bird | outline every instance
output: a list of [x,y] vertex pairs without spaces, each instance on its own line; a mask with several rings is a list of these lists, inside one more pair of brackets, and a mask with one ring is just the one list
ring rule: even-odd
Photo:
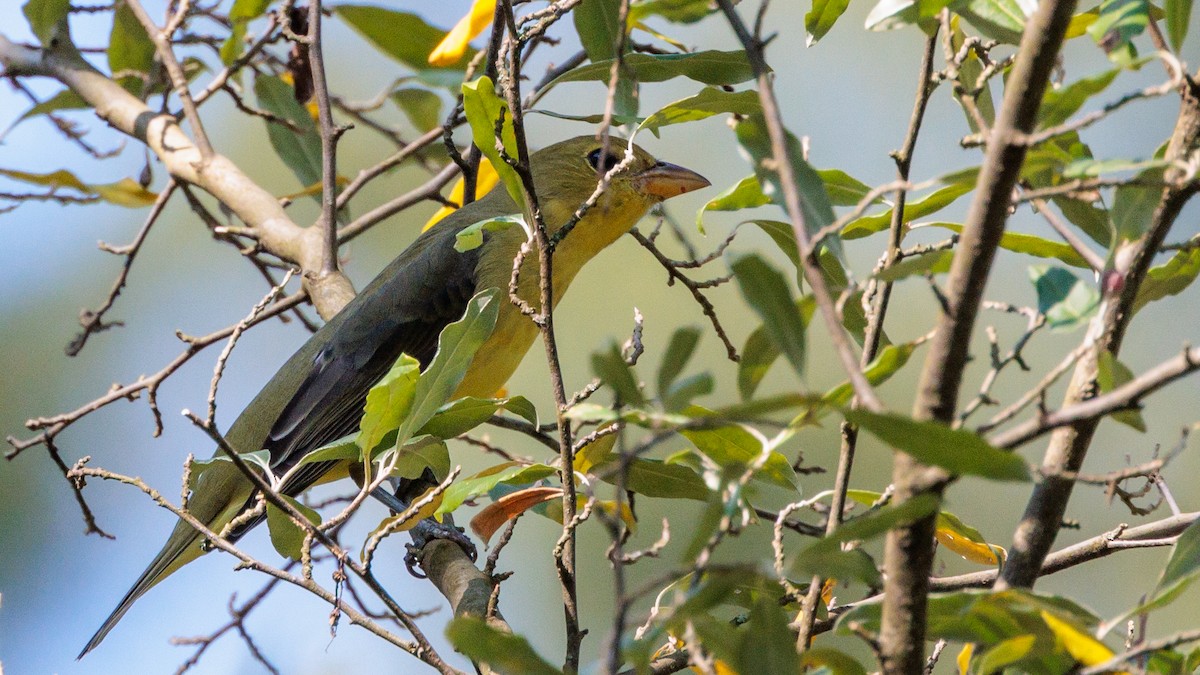
[[[384,376],[402,354],[408,354],[425,367],[434,356],[441,328],[461,317],[474,294],[489,288],[508,289],[517,252],[528,236],[521,226],[487,232],[481,246],[462,252],[455,249],[457,233],[475,223],[522,212],[506,189],[496,189],[456,210],[423,233],[375,277],[373,281],[290,357],[232,424],[224,438],[238,452],[268,451],[273,472],[281,476],[312,450],[357,431],[369,389]],[[656,203],[710,185],[701,174],[657,159],[630,141],[632,158],[553,252],[553,307],[583,265],[633,227]],[[620,138],[612,134],[606,147],[593,136],[581,136],[551,145],[530,155],[529,166],[542,217],[550,234],[563,227],[594,191],[599,177],[624,160]],[[502,388],[537,336],[538,327],[511,302],[503,301],[492,334],[479,348],[452,398],[492,396]],[[230,462],[215,462],[199,476],[188,502],[188,511],[215,533],[256,504],[257,492],[251,482]],[[199,557],[209,548],[205,536],[181,519],[160,551],[77,656],[94,650],[142,595],[183,566]],[[307,463],[279,491],[294,497],[313,485],[335,477],[338,461]],[[540,310],[537,255],[527,255],[519,279],[518,296]],[[264,518],[260,516],[234,527],[225,537],[234,542]]]

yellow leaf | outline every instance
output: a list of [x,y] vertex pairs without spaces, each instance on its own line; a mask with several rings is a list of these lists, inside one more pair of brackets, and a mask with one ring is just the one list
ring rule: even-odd
[[938,516],[935,533],[937,539],[941,544],[969,561],[980,564],[997,565],[1005,560],[1007,552],[1003,547],[987,543],[980,532],[966,524],[953,513],[942,511]]
[[102,199],[116,205],[132,208],[138,208],[153,205],[159,197],[157,193],[149,191],[130,178],[124,178],[115,183],[89,186]]
[[[323,181],[318,181],[297,192],[282,196],[280,199],[293,201],[301,197],[314,196],[319,195],[323,189]],[[343,187],[349,183],[349,177],[338,175],[335,180],[337,187]]]
[[939,526],[936,531],[936,537],[939,543],[968,561],[981,564],[998,565],[1006,556],[1006,551],[1002,547],[981,542],[975,542],[949,529],[945,529]]
[[651,657],[651,661],[667,656],[685,648],[685,643],[680,639],[668,633],[668,641],[656,650]]
[[1044,610],[1039,613],[1048,627],[1071,656],[1084,666],[1092,666],[1106,662],[1114,656],[1114,652],[1103,643],[1069,623]]
[[821,597],[827,608],[831,605],[834,595],[834,591],[837,585],[837,580],[832,578],[827,578],[824,583],[821,590]]
[[965,675],[969,672],[968,669],[974,650],[974,644],[970,643],[966,643],[960,651],[956,659],[957,667],[960,675]]
[[[475,194],[477,199],[487,194],[499,181],[499,177],[489,160],[485,157],[480,160],[477,173]],[[443,206],[431,217],[423,227],[422,231],[427,230],[454,211],[457,207]],[[447,200],[456,204],[462,204],[464,200],[464,183],[461,177],[456,181]]]
[[446,67],[454,65],[462,59],[470,41],[491,25],[495,10],[496,0],[474,0],[470,10],[443,39],[428,56],[428,64],[439,67]]
[[[627,502],[622,501],[620,504],[620,516],[631,533],[636,533],[637,527],[637,522],[632,511]],[[617,511],[617,502],[609,500],[596,500],[596,506],[601,509],[607,514],[611,516]],[[588,499],[581,495],[579,498],[579,506],[581,509]]]
[[617,439],[617,434],[609,433],[589,443],[579,450],[575,456],[574,469],[580,473],[587,474],[598,466],[607,462],[611,456],[613,448]]
[[1065,39],[1071,39],[1085,35],[1089,26],[1097,20],[1098,14],[1096,9],[1073,16],[1070,21],[1066,32]]
[[68,170],[59,170],[44,174],[39,174],[13,170],[0,169],[0,175],[17,181],[49,187],[54,190],[61,188],[70,188],[91,197],[95,197],[116,205],[132,208],[138,208],[151,205],[157,200],[158,194],[147,190],[138,183],[129,178],[124,178],[114,183],[104,184],[86,184]]
[[[433,516],[442,501],[442,495],[438,494],[426,505],[421,508],[414,516],[409,519],[401,526],[391,531],[400,532],[409,530],[422,520]],[[394,514],[382,520],[376,528],[371,532],[371,536],[390,528],[392,524],[398,520],[403,514]],[[436,488],[432,487],[423,492],[421,496],[413,500],[414,504],[424,498],[427,494]]]
[[[637,521],[627,502],[621,502],[620,517],[631,532],[636,533],[637,527]],[[561,501],[548,504],[544,515],[561,524],[563,520],[563,511]],[[600,510],[610,516],[616,514],[616,502],[611,500],[602,500],[596,499],[592,510]],[[577,510],[583,510],[589,499],[586,495],[578,494],[576,504]],[[552,488],[559,490],[561,488]]]
[[68,187],[83,192],[92,192],[89,188],[73,174],[65,170],[59,170],[45,174],[37,174],[14,170],[0,170],[0,174],[14,180],[55,188],[60,187]]

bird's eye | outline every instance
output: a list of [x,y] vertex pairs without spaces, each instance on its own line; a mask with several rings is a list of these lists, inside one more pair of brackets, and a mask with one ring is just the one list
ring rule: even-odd
[[[615,149],[610,147],[608,154],[604,157],[604,163],[602,171],[605,173],[612,170],[622,159]],[[587,160],[592,168],[600,171],[599,162],[604,149],[597,148],[588,153]]]

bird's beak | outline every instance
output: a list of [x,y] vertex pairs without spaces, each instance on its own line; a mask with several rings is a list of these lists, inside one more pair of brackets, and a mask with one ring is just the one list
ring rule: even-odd
[[664,200],[711,185],[709,181],[699,174],[686,168],[669,163],[660,161],[653,166],[633,176],[633,183],[636,189],[645,194],[654,196]]

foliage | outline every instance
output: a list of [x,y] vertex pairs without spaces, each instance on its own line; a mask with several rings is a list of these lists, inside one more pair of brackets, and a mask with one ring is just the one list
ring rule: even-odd
[[[948,501],[991,499],[1009,484],[1044,483],[1033,461],[996,441],[998,426],[1024,424],[1049,435],[1046,373],[1063,355],[1038,359],[1024,395],[993,396],[992,385],[1010,363],[1032,370],[1023,348],[1043,326],[1080,340],[1077,373],[1094,402],[1158,376],[1140,355],[1118,358],[1125,322],[1149,306],[1187,293],[1200,272],[1196,239],[1158,250],[1195,185],[1195,155],[1173,141],[1137,157],[1097,157],[1085,140],[1095,123],[1136,101],[1176,91],[1178,54],[1188,38],[1192,0],[1108,0],[1074,13],[1065,39],[1087,36],[1111,62],[1098,72],[1079,75],[1069,60],[1029,113],[1011,210],[1047,218],[1053,230],[999,232],[982,244],[973,218],[994,167],[989,167],[999,104],[1035,4],[1018,0],[881,0],[866,15],[867,30],[899,29],[926,40],[937,60],[918,95],[918,119],[938,85],[951,90],[964,118],[966,169],[936,176],[909,176],[911,157],[897,157],[901,180],[879,189],[826,161],[853,138],[807,138],[799,125],[784,126],[770,82],[782,89],[804,56],[767,51],[768,65],[758,61],[763,39],[733,49],[687,44],[746,7],[721,0],[594,0],[529,7],[476,0],[450,32],[439,28],[422,7],[334,4],[328,17],[388,60],[388,71],[369,74],[380,93],[373,105],[352,103],[314,78],[304,43],[308,10],[267,0],[242,0],[201,8],[184,2],[164,56],[139,17],[140,4],[129,0],[88,10],[109,18],[102,78],[119,86],[114,98],[150,118],[177,110],[204,163],[194,107],[228,94],[301,190],[256,201],[259,206],[311,195],[338,236],[347,240],[417,202],[441,203],[428,228],[459,207],[467,185],[505,190],[519,211],[470,224],[458,231],[454,250],[477,255],[501,237],[520,235],[570,256],[569,240],[550,242],[543,222],[571,215],[540,213],[523,155],[541,143],[523,124],[529,112],[558,117],[582,134],[620,132],[648,146],[660,135],[712,132],[715,117],[730,127],[722,139],[739,180],[707,196],[694,219],[699,232],[728,230],[709,256],[693,253],[694,237],[665,206],[642,244],[696,299],[713,328],[685,325],[668,332],[650,316],[624,344],[600,334],[590,345],[555,346],[550,315],[526,312],[547,340],[555,403],[534,407],[539,392],[458,398],[453,394],[510,306],[509,287],[476,293],[461,319],[442,329],[432,361],[401,355],[368,392],[356,429],[281,470],[264,449],[241,456],[285,501],[264,506],[269,537],[280,556],[307,564],[338,512],[281,493],[289,478],[325,462],[351,467],[359,482],[432,479],[420,516],[467,518],[474,533],[502,548],[526,513],[556,523],[562,540],[533,555],[554,556],[560,579],[545,580],[546,599],[574,598],[575,584],[609,582],[575,577],[575,541],[601,541],[615,570],[616,618],[588,616],[587,623],[620,629],[583,653],[583,669],[667,672],[664,658],[722,673],[874,672],[880,665],[822,632],[886,640],[882,540],[926,522],[940,547],[936,557],[992,574],[1012,553],[995,540],[1013,523],[968,523],[949,509]],[[1019,588],[968,591],[966,583],[926,597],[924,636],[956,645],[963,672],[1064,672],[1106,664],[1128,648],[1109,635],[1124,620],[1150,621],[1190,588],[1199,568],[1200,529],[1178,522],[1174,530],[1136,540],[1175,546],[1149,595],[1107,622],[1080,599]],[[91,153],[100,169],[5,167],[0,177],[30,193],[4,192],[7,209],[36,201],[149,209],[187,184],[189,202],[216,239],[231,243],[276,285],[275,268],[298,266],[310,285],[321,271],[249,216],[238,191],[203,182],[205,168],[179,169],[144,123],[126,133],[158,154],[172,178],[118,176],[102,152]],[[1029,319],[1010,350],[991,328],[990,351],[952,373],[908,366],[931,355],[941,319],[984,297],[959,298],[969,247],[999,247],[1004,264],[1025,266],[1030,284],[986,306]],[[557,638],[509,632],[458,606],[444,629],[453,649],[496,673],[560,673],[580,667],[578,626],[568,621],[565,667],[538,649]],[[855,476],[839,484],[807,463],[808,443],[829,443],[834,425],[842,425],[843,462],[915,464],[930,471],[934,488],[910,493]],[[34,99],[8,133],[26,133],[39,119],[52,122],[67,143],[88,147],[69,114],[104,108],[71,77],[56,77],[58,89]],[[67,0],[26,0],[22,13],[45,53],[77,56],[69,29],[78,19]],[[371,167],[330,169],[331,115],[394,144]],[[850,33],[846,0],[814,0],[804,17],[807,44],[818,50]],[[372,203],[360,188],[395,168],[439,174],[401,205]],[[922,335],[884,332],[890,293],[925,293],[933,287]],[[965,368],[979,395],[941,418],[904,410],[931,388],[960,386]],[[1138,666],[1155,673],[1190,673],[1200,658],[1181,642],[1147,647]],[[1140,406],[1147,389],[1092,414],[1162,438]],[[1156,485],[1166,460],[1099,481],[1140,515],[1129,479]],[[643,508],[670,513],[663,542],[632,552]],[[1154,67],[1141,49],[1168,66],[1167,82],[1116,98],[1109,91]],[[592,384],[565,379],[555,348],[589,351]],[[650,111],[642,108],[665,81],[684,82],[691,93]],[[413,526],[388,517],[361,544],[367,561],[379,539]],[[188,488],[230,464],[220,456],[188,465]],[[0,53],[14,83],[44,67],[13,65],[17,46],[3,38]],[[653,566],[653,589],[629,590],[624,574],[633,563]],[[112,325],[102,318],[125,282],[124,274],[103,310],[83,320],[83,338]],[[553,49],[560,66],[537,74],[520,56]],[[981,426],[970,426],[970,415],[987,405],[1016,406]],[[601,115],[556,109],[569,95],[595,103]],[[199,108],[217,150],[228,144],[208,107]],[[705,350],[719,338],[737,364],[714,363]],[[158,388],[141,380],[140,388],[101,400],[96,408]],[[48,445],[89,409],[34,441]],[[220,219],[192,191],[204,190],[221,202]],[[500,593],[503,614],[521,614],[527,607]],[[1042,469],[1074,481],[1080,463]],[[862,367],[830,379],[824,362],[844,364]],[[702,283],[688,276],[699,268],[721,270]],[[549,264],[533,251],[521,273]],[[721,323],[734,306],[750,324]],[[459,475],[462,452],[482,467]],[[872,388],[881,388],[888,408],[872,406]],[[831,504],[851,503],[829,526]],[[425,645],[410,651],[436,666]],[[518,433],[492,439],[491,425]],[[925,130],[946,143],[953,131]],[[738,293],[711,292],[728,281]],[[297,226],[294,239],[315,238]]]

